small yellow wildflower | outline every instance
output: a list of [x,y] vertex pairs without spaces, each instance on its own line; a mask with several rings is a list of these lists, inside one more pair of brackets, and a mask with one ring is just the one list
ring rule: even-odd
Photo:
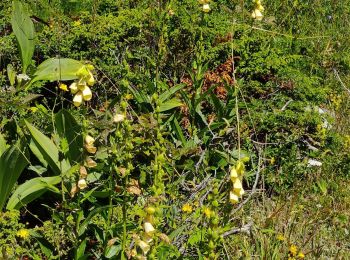
[[60,89],[67,92],[68,90],[69,92],[67,85],[63,83],[62,82],[59,86]]
[[304,256],[303,252],[299,252],[298,256],[296,256],[300,259],[304,259],[305,258],[305,254]]
[[278,234],[276,238],[278,239],[276,240],[283,241],[285,240],[285,236],[284,238],[283,234]]
[[19,230],[18,231],[16,234],[17,236],[23,238],[23,239],[27,239],[29,237],[29,233],[28,229],[23,229],[23,228]]
[[193,209],[191,205],[188,203],[187,203],[183,205],[182,210],[183,212],[187,213],[191,213]]
[[212,211],[208,208],[206,207],[204,210],[204,215],[208,218],[210,218],[212,214]]
[[293,245],[291,245],[289,249],[289,252],[291,256],[296,256],[297,254],[298,249],[297,246]]
[[73,26],[77,27],[81,25],[81,21],[79,20],[73,22]]

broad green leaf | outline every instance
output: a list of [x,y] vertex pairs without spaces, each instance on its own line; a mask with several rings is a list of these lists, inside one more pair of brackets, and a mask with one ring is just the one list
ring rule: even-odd
[[6,208],[9,210],[14,209],[20,209],[22,206],[27,204],[43,195],[46,192],[50,190],[54,192],[59,193],[59,189],[52,185],[60,183],[62,177],[56,176],[53,177],[39,177],[31,179],[27,181],[18,187],[9,200]]
[[56,114],[55,119],[55,124],[57,132],[61,138],[65,138],[68,142],[69,147],[68,156],[71,163],[81,161],[83,144],[82,129],[80,125],[76,121],[72,115],[66,110],[62,109]]
[[182,102],[179,100],[175,98],[160,104],[160,112],[162,112],[172,109],[176,107],[178,107],[182,105]]
[[34,73],[34,77],[30,83],[31,84],[37,81],[42,80],[52,81],[67,80],[73,80],[78,78],[77,72],[85,65],[79,61],[73,59],[65,58],[50,58],[41,63],[38,67],[36,72]]
[[[33,152],[38,158],[40,161],[45,160],[44,166],[49,165],[53,171],[55,175],[59,175],[63,172],[65,172],[70,169],[70,165],[65,159],[59,160],[59,151],[57,147],[52,140],[43,134],[36,128],[32,125],[26,121],[25,122],[30,132],[33,142],[30,146]],[[34,144],[36,149],[32,149]]]
[[35,31],[33,23],[30,17],[27,9],[18,1],[13,1],[13,9],[11,21],[12,28],[17,40],[20,49],[22,65],[22,72],[25,73],[28,67],[31,63],[34,52],[35,45],[34,41],[35,35]]
[[25,145],[25,141],[18,141],[17,144],[9,148],[1,155],[0,160],[0,211],[4,207],[5,203],[17,180],[27,165],[29,161],[29,155]]
[[86,248],[86,244],[87,240],[85,238],[76,249],[75,252],[75,259],[78,260],[82,258],[83,257],[84,257],[85,250]]

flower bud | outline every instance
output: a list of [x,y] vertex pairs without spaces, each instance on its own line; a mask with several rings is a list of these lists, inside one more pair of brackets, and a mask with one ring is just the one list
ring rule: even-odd
[[59,88],[64,91],[68,91],[68,88],[66,84],[62,83],[59,85]]
[[85,167],[84,166],[80,166],[79,172],[80,176],[80,178],[84,179],[85,178],[86,178],[88,174],[87,175],[87,171]]
[[155,208],[153,207],[148,207],[144,210],[150,215],[153,215],[155,212]]
[[89,86],[93,86],[95,82],[95,80],[93,75],[89,70],[89,74],[87,79],[87,83]]

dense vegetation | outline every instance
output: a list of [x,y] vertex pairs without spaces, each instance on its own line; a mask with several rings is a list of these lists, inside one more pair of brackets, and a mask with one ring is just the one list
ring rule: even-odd
[[233,0],[132,1],[128,0],[54,0],[18,1],[2,0],[0,7],[0,259],[319,259],[350,259],[350,193],[349,189],[350,151],[349,107],[350,78],[350,1],[312,0],[241,1]]

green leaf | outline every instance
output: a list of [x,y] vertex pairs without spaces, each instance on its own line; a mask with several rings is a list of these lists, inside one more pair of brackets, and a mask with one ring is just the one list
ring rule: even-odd
[[27,9],[18,1],[13,1],[13,9],[11,21],[12,28],[17,40],[20,50],[22,65],[22,72],[25,73],[28,67],[31,63],[34,52],[35,45],[34,41],[35,35],[35,31],[33,23],[30,17]]
[[86,242],[87,242],[85,238],[80,244],[78,248],[75,251],[75,259],[77,260],[81,259],[84,255],[86,247]]
[[73,59],[65,58],[50,58],[41,63],[38,67],[36,72],[34,73],[34,77],[30,83],[31,84],[37,81],[42,80],[52,81],[69,80],[73,80],[78,78],[77,72],[85,65],[79,61]]
[[22,206],[27,204],[39,197],[49,190],[54,192],[59,193],[59,189],[53,186],[54,185],[60,183],[62,177],[56,176],[52,177],[39,177],[31,179],[18,187],[9,200],[6,208],[9,210],[14,209],[20,209]]
[[0,156],[3,154],[8,147],[8,144],[7,146],[6,141],[3,135],[0,133]]
[[84,221],[77,227],[78,231],[78,235],[81,236],[85,231],[92,218],[96,215],[111,207],[111,206],[107,205],[109,206],[103,206],[96,208],[90,212],[90,213]]
[[183,84],[179,84],[179,85],[172,87],[168,90],[163,93],[159,96],[159,100],[162,102],[166,101],[166,100],[178,91],[185,87],[187,85]]
[[4,207],[5,203],[17,180],[28,163],[29,155],[24,142],[20,141],[17,144],[9,148],[1,155],[0,160],[0,211]]
[[113,246],[108,246],[106,249],[104,256],[108,259],[112,258],[113,257],[118,253],[121,251],[121,245],[111,245]]
[[[49,165],[50,167],[56,175],[60,175],[62,171],[63,173],[70,169],[69,163],[65,160],[59,160],[59,151],[57,147],[52,140],[43,134],[36,128],[32,125],[26,121],[25,122],[30,132],[33,141],[30,145],[30,147],[35,155],[36,155],[41,162],[43,162],[44,166]],[[33,149],[34,145],[36,147]]]
[[182,102],[179,100],[175,98],[160,104],[160,112],[162,112],[172,109],[176,107],[178,107],[182,105]]
[[55,119],[55,124],[57,132],[61,138],[65,138],[68,142],[69,147],[68,156],[70,160],[71,164],[82,160],[82,156],[83,138],[81,134],[82,130],[81,126],[77,123],[73,116],[66,110],[62,109],[56,114]]
[[185,146],[187,142],[180,126],[176,118],[174,118],[173,123],[174,127],[173,129],[176,135],[178,140],[180,140],[183,146]]

